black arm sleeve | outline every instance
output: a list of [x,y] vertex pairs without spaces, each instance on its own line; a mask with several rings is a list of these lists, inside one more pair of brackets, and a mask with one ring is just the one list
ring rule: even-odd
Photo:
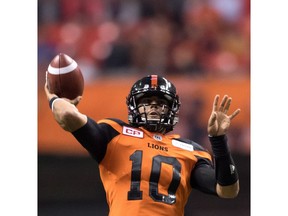
[[217,183],[222,186],[226,186],[234,184],[238,179],[238,172],[231,154],[228,147],[226,134],[221,136],[213,137],[209,137],[209,139],[211,143],[214,156],[215,163],[216,175]]
[[120,134],[109,125],[104,123],[98,124],[95,121],[88,117],[88,121],[87,122],[84,126],[72,133],[73,135],[77,140],[90,154],[99,164],[101,162],[105,155],[108,143],[116,136]]
[[217,195],[216,190],[216,184],[217,184],[215,176],[215,170],[212,165],[208,160],[200,158],[192,172],[190,181],[191,187],[205,193],[210,194]]

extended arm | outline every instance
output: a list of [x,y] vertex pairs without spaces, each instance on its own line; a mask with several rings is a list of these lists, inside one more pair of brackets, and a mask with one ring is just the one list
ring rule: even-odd
[[212,112],[208,122],[208,126],[207,129],[213,152],[214,156],[216,173],[216,178],[217,182],[216,187],[216,191],[219,197],[226,198],[233,198],[237,196],[239,192],[239,183],[237,170],[227,144],[227,140],[226,133],[230,126],[231,121],[235,116],[239,114],[240,109],[238,109],[228,116],[227,113],[231,104],[232,98],[225,95],[222,100],[219,108],[218,105],[219,95],[216,95],[214,100]]
[[214,156],[215,168],[215,175],[217,182],[216,187],[216,191],[219,197],[226,198],[233,198],[237,196],[239,192],[239,184],[237,168],[236,167],[230,152],[228,148],[226,135],[221,135],[223,136],[208,137],[211,143]]
[[45,92],[51,108],[55,119],[61,127],[65,130],[69,132],[73,132],[75,131],[86,124],[87,120],[87,116],[79,112],[77,108],[76,109],[76,105],[80,102],[81,98],[80,96],[73,100],[71,100],[64,98],[58,98],[58,96],[49,92],[48,88],[46,83],[44,87]]

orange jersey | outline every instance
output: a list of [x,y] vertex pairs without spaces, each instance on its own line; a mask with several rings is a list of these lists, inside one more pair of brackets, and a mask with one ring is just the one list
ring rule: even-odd
[[[104,119],[96,123],[89,119],[91,130],[95,130],[92,134],[80,132],[87,129],[80,129],[79,132],[73,133],[78,140],[90,153],[99,163],[100,174],[106,193],[106,197],[109,208],[109,216],[137,215],[164,215],[183,216],[185,206],[192,188],[190,183],[191,173],[197,162],[200,158],[204,159],[212,163],[211,155],[200,146],[192,141],[189,143],[180,139],[179,135],[166,135],[150,132],[142,128],[135,128],[119,120],[111,119]],[[88,139],[95,140],[88,143]]]

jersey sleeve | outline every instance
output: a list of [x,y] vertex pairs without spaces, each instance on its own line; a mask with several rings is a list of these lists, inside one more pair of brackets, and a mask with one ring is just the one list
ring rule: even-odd
[[199,152],[197,158],[198,160],[194,168],[191,173],[190,183],[192,188],[193,188],[208,194],[217,195],[216,190],[216,184],[217,184],[214,166],[212,159],[212,157],[203,157],[203,155],[205,155],[209,154],[209,156],[211,156],[209,152],[200,145],[194,142],[193,141],[193,145],[195,149]]
[[214,166],[211,154],[199,144],[190,140],[186,139],[180,139],[183,141],[192,145],[194,150],[193,152],[194,156],[198,159],[194,167],[191,172],[190,183],[191,187],[205,193],[210,194],[217,195],[216,190],[216,186],[217,182],[216,179]]
[[116,130],[109,124],[104,121],[104,122],[97,123],[92,119],[88,117],[88,121],[87,122],[84,126],[77,130],[72,133],[72,134],[77,140],[90,154],[99,164],[101,162],[105,155],[108,143],[116,136],[120,133]]
[[190,183],[191,187],[198,190],[203,192],[209,194],[217,195],[216,190],[216,185],[217,183],[215,174],[215,170],[213,166],[210,161],[206,159],[200,158],[197,162],[191,174]]

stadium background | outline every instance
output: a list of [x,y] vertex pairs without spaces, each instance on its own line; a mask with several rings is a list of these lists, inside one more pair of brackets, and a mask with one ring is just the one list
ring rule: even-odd
[[177,87],[182,104],[180,112],[180,121],[174,131],[201,144],[209,150],[209,145],[206,134],[206,126],[214,95],[227,93],[233,97],[232,110],[240,107],[242,111],[234,121],[228,137],[235,160],[239,170],[241,184],[240,195],[235,200],[223,200],[193,191],[187,204],[185,215],[203,215],[207,216],[230,215],[240,216],[250,215],[250,2],[246,0],[207,0],[203,1],[191,0],[167,1],[133,0],[38,0],[38,7],[38,204],[38,215],[42,216],[51,215],[55,216],[60,215],[107,215],[108,210],[105,200],[105,194],[98,173],[97,163],[91,159],[86,151],[75,141],[71,135],[63,131],[54,121],[43,91],[46,70],[50,61],[58,52],[63,52],[74,58],[81,67],[85,81],[85,87],[83,99],[79,105],[81,111],[96,119],[114,117],[126,120],[128,115],[125,100],[131,86],[136,80],[149,73],[156,73],[170,78]]

